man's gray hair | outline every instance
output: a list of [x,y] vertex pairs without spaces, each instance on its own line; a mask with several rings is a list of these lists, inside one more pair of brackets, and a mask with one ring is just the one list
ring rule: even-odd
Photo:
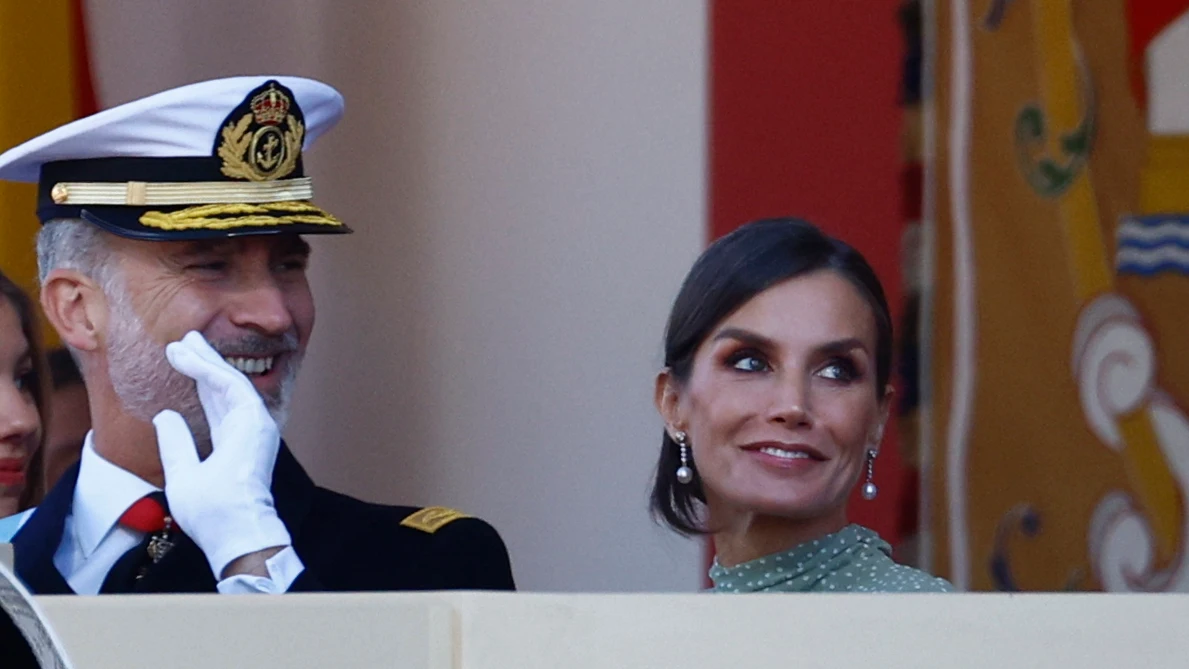
[[64,218],[47,221],[42,227],[37,238],[37,254],[40,282],[43,283],[50,272],[56,269],[67,269],[79,272],[93,279],[106,294],[110,295],[119,276],[118,265],[105,238],[106,233],[96,226],[84,220],[75,218]]
[[[109,299],[118,300],[123,298],[123,288],[118,263],[105,238],[106,233],[96,226],[84,220],[75,218],[63,218],[49,220],[43,225],[37,237],[37,256],[40,282],[42,286],[50,272],[56,269],[67,269],[79,272],[91,278]],[[86,374],[87,367],[79,351],[67,344],[67,348],[79,369]]]

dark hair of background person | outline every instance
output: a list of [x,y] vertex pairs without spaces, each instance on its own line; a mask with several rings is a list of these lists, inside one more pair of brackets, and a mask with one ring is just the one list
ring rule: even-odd
[[[43,495],[53,488],[57,481],[81,455],[86,430],[90,428],[89,411],[85,385],[76,362],[68,349],[61,347],[50,350],[46,355],[50,378],[47,400],[49,415],[44,422],[42,446],[29,465],[29,473],[38,477],[35,484]],[[80,417],[77,412],[86,417],[85,427],[81,427]],[[84,430],[81,436],[73,433],[80,429]],[[80,399],[84,406],[77,406]]]
[[[715,241],[699,257],[684,280],[669,316],[664,343],[664,365],[678,385],[684,385],[690,377],[695,356],[703,342],[725,318],[763,291],[792,278],[822,270],[834,271],[851,282],[870,305],[876,323],[876,386],[881,395],[890,378],[893,346],[893,330],[885,294],[874,270],[857,250],[839,239],[828,236],[811,223],[797,218],[777,218],[752,221]],[[651,495],[651,508],[654,518],[687,537],[706,533],[699,520],[699,508],[706,500],[695,462],[690,463],[695,478],[687,485],[677,482],[676,471],[680,465],[679,448],[665,430],[662,437],[662,445]]]
[[30,391],[43,426],[41,439],[35,451],[29,455],[29,462],[26,468],[26,483],[19,502],[19,510],[24,510],[36,505],[44,494],[40,464],[44,443],[44,427],[47,415],[48,381],[49,374],[42,347],[37,319],[31,301],[22,289],[0,271],[0,294],[12,305],[17,315],[21,330],[29,345],[33,364],[33,383]]
[[63,347],[59,347],[48,352],[46,356],[51,379],[51,389],[56,390],[74,384],[82,384],[83,380],[78,367],[69,350]]

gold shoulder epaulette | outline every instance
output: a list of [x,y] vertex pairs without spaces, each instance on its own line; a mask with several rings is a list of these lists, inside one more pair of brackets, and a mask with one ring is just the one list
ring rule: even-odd
[[458,519],[470,517],[466,514],[451,508],[434,506],[424,508],[411,514],[401,521],[400,525],[432,534],[446,525]]

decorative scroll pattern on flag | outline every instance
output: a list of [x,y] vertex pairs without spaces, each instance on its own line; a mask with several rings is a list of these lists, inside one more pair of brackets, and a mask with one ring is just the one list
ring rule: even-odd
[[[1184,335],[1189,323],[1189,101],[1178,96],[1184,79],[1157,76],[1189,62],[1189,3],[1141,3],[1124,0],[942,0],[930,4],[932,97],[931,211],[925,375],[926,488],[929,566],[964,590],[1189,590],[1189,346]],[[1138,59],[1142,86],[1134,85]]]

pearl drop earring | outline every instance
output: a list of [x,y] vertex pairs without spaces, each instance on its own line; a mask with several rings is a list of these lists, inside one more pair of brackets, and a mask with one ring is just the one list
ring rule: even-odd
[[877,495],[878,489],[873,480],[873,467],[876,454],[874,450],[867,451],[867,473],[866,482],[862,485],[861,494],[863,499],[869,501],[874,499]]
[[682,431],[678,431],[673,434],[673,438],[677,443],[679,447],[679,455],[681,464],[676,471],[676,477],[679,483],[684,484],[689,484],[693,479],[693,472],[688,463],[688,455],[687,434]]

